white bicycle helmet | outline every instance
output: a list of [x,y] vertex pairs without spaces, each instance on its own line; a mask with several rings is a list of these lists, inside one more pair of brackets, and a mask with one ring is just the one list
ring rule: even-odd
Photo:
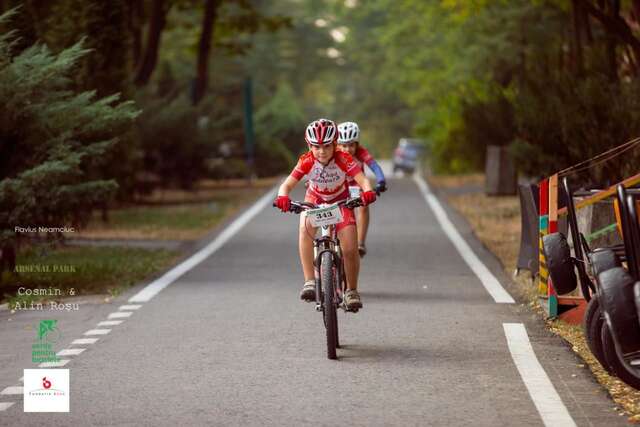
[[321,118],[310,123],[307,127],[305,134],[305,139],[307,143],[318,146],[331,144],[337,141],[338,131],[336,124],[330,120]]
[[358,125],[354,122],[344,122],[338,125],[338,144],[350,144],[359,140],[359,129]]

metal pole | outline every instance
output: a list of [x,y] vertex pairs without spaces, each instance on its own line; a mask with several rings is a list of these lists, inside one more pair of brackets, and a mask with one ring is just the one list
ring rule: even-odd
[[254,177],[255,177],[254,163],[255,137],[254,139],[253,117],[252,92],[252,81],[251,77],[247,77],[244,82],[244,123],[245,145],[246,160],[249,172],[249,183],[251,184]]

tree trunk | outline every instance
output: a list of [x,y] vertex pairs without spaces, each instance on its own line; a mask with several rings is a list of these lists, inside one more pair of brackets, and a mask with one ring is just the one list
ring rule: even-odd
[[36,43],[38,39],[37,29],[35,24],[35,20],[26,6],[22,1],[10,0],[6,6],[8,10],[19,6],[14,17],[11,20],[11,28],[17,30],[19,35],[12,46],[11,55],[15,56],[19,54]]
[[587,45],[591,45],[593,43],[594,39],[590,20],[589,15],[585,7],[580,8],[582,24],[585,34],[585,38]]
[[203,18],[202,31],[199,43],[198,51],[197,68],[196,76],[192,90],[192,101],[194,105],[198,104],[205,94],[208,84],[208,63],[217,14],[219,8],[222,0],[206,0],[205,9]]
[[140,63],[140,59],[142,54],[142,29],[144,17],[144,4],[143,0],[132,0],[129,9],[129,21],[128,23],[132,38],[132,58],[134,67],[138,67]]
[[157,61],[158,53],[160,45],[162,32],[166,23],[166,15],[169,8],[165,6],[165,0],[153,0],[151,11],[146,47],[140,62],[138,68],[134,81],[136,85],[143,86],[147,84],[155,68]]
[[629,46],[627,45],[625,48],[626,55],[632,75],[637,76],[639,75],[639,72],[638,65],[634,57],[633,52]]
[[633,19],[636,23],[640,23],[640,0],[632,0],[632,9],[631,14]]
[[[607,45],[607,51],[608,71],[610,80],[614,82],[619,80],[618,79],[617,58],[616,51],[617,44],[616,37],[610,34],[607,37],[606,47]],[[620,4],[619,0],[609,0],[609,10],[610,14],[613,19],[622,19],[619,14],[620,14]]]
[[615,37],[621,41],[627,44],[632,48],[637,61],[640,57],[640,40],[636,38],[631,29],[623,18],[618,15],[614,16],[605,13],[601,10],[597,8],[588,0],[578,0],[585,8],[589,14],[599,21],[607,33]]
[[7,243],[1,248],[0,255],[1,253],[0,260],[0,275],[4,271],[8,271],[13,272],[15,271],[16,263],[16,254],[15,245]]
[[573,45],[572,64],[573,72],[579,76],[583,74],[584,68],[583,50],[582,41],[582,21],[583,11],[579,0],[572,0],[572,12],[573,34]]

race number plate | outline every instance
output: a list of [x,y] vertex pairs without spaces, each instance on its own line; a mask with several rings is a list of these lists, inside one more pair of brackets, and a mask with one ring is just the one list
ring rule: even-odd
[[359,186],[349,186],[350,199],[351,198],[359,198],[361,194],[361,190]]
[[325,226],[336,224],[342,222],[342,215],[340,207],[336,204],[334,204],[329,206],[316,209],[308,210],[307,212],[307,216],[314,227]]

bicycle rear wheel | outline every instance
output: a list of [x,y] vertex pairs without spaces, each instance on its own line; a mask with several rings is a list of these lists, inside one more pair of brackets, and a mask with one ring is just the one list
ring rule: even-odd
[[330,252],[324,252],[321,257],[320,276],[321,274],[321,285],[323,293],[323,313],[326,327],[327,349],[327,357],[330,359],[337,359],[336,349],[338,340],[337,309],[335,299],[335,279],[333,254]]

